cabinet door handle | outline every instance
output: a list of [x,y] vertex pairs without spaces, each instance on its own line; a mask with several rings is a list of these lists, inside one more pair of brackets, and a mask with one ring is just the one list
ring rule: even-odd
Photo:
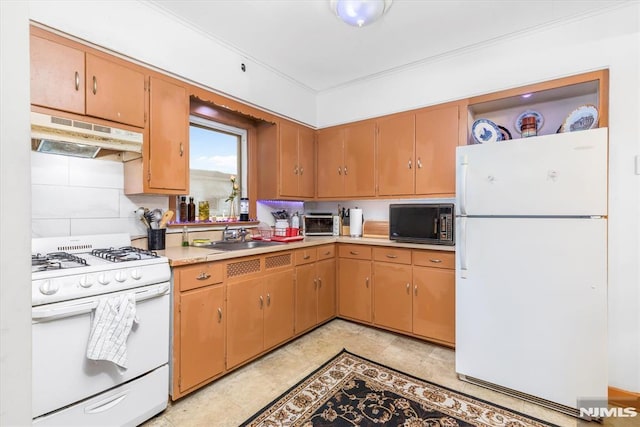
[[267,306],[270,306],[270,302],[271,300],[269,292],[267,295]]
[[75,90],[77,91],[79,90],[80,82],[80,78],[79,73],[77,70],[75,73]]
[[321,288],[322,284],[322,282],[321,278],[318,278],[318,288]]
[[355,251],[350,251],[350,254],[353,255],[357,255],[360,253]]
[[305,168],[301,167],[299,168],[300,174],[301,175],[303,175],[304,169]]
[[346,177],[347,173],[347,168],[348,167],[344,166],[344,174]]
[[412,162],[410,158],[408,161],[408,169],[412,169]]
[[180,157],[182,157],[184,153],[184,149],[182,141],[180,144],[179,151]]
[[429,259],[430,262],[435,263],[440,263],[443,261],[439,259]]
[[410,283],[407,283],[406,286],[406,290],[409,295],[410,293]]
[[264,305],[264,300],[262,296],[259,297],[260,304],[260,308],[262,309]]
[[391,254],[387,254],[386,257],[392,259],[398,258],[397,257],[397,255]]
[[200,280],[206,280],[210,278],[211,276],[211,275],[204,272],[201,272],[197,278],[195,279]]
[[306,260],[310,258],[310,255],[305,255],[304,254],[303,259]]
[[417,161],[417,165],[420,170],[422,167],[422,163],[420,158],[418,158]]
[[217,309],[218,315],[218,321],[221,322],[222,320],[222,309],[220,308]]
[[331,253],[332,252],[328,251],[323,254],[326,256],[327,256],[331,254]]
[[367,288],[369,287],[369,277],[366,277],[365,283]]
[[341,175],[342,175],[342,168],[340,167],[338,167],[338,174]]
[[317,279],[314,279],[313,281],[314,285],[314,289],[317,289],[318,287]]
[[96,76],[93,76],[92,82],[93,80],[92,91],[95,96],[97,92],[97,80]]
[[296,165],[294,168],[294,174],[297,175],[298,175],[299,171],[298,167]]
[[414,285],[414,295],[417,296],[418,294],[418,286],[416,285]]

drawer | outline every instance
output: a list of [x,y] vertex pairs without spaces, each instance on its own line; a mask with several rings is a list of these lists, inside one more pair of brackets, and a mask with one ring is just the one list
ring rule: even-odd
[[223,282],[223,264],[218,262],[216,263],[208,262],[210,263],[200,263],[192,265],[193,266],[180,267],[176,269],[179,275],[180,291],[184,291]]
[[317,249],[317,259],[320,260],[328,259],[336,257],[335,256],[335,247],[334,243],[329,245],[319,246]]
[[299,249],[295,251],[295,265],[300,265],[315,262],[317,258],[317,247],[308,247],[310,248]]
[[396,263],[401,264],[411,264],[411,250],[391,247],[373,247],[373,258],[375,261]]
[[344,258],[361,259],[366,260],[370,260],[372,252],[370,246],[363,245],[345,244],[341,244],[339,247],[339,257]]
[[451,269],[455,269],[455,252],[424,250],[413,250],[413,264],[417,266],[422,266],[442,268]]

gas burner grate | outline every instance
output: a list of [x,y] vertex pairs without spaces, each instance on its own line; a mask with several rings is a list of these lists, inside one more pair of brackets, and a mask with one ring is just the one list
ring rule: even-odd
[[121,262],[132,261],[150,258],[156,258],[159,256],[154,252],[145,250],[129,246],[128,247],[101,249],[96,249],[92,250],[91,254],[112,262]]
[[75,262],[83,265],[87,265],[87,261],[84,259],[74,255],[64,252],[55,252],[47,254],[47,257],[51,260],[58,260],[62,262]]

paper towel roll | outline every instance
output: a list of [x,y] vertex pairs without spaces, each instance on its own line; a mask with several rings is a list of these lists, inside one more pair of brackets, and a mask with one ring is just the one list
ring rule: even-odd
[[363,217],[363,213],[362,209],[355,208],[349,210],[350,231],[350,237],[361,237],[362,235]]

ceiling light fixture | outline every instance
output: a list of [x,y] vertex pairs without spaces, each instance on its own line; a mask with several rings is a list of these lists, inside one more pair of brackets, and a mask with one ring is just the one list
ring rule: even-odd
[[353,26],[362,27],[372,23],[384,15],[391,6],[392,0],[330,0],[330,6],[333,12],[343,21],[348,24]]

